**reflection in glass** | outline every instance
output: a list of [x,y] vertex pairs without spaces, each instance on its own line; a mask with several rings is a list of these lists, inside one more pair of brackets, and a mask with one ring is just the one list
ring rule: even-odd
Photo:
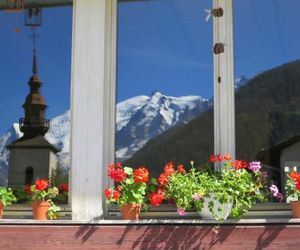
[[131,166],[136,167],[143,165],[148,167],[154,175],[158,175],[166,162],[172,161],[176,164],[183,163],[188,166],[192,159],[198,164],[205,162],[213,151],[213,114],[212,105],[213,89],[212,20],[206,20],[207,14],[204,9],[212,9],[212,0],[158,0],[156,1],[119,1],[118,14],[118,39],[117,102],[116,149],[116,160]]
[[[2,90],[0,94],[0,115],[1,119],[0,130],[0,186],[7,185],[18,191],[20,201],[29,201],[24,195],[24,187],[34,183],[36,179],[44,178],[50,180],[54,185],[59,186],[68,182],[68,174],[70,165],[69,158],[69,127],[70,123],[69,110],[70,74],[71,48],[72,7],[56,8],[46,8],[42,9],[36,6],[25,10],[13,11],[4,10],[0,12],[0,31],[1,35],[0,46],[0,86]],[[67,202],[67,196],[63,197],[62,202]]]
[[245,1],[234,1],[235,39],[235,66],[236,77],[241,79],[236,87],[236,123],[237,157],[252,161],[256,159],[263,163],[264,169],[268,174],[269,182],[278,185],[284,193],[284,188],[286,171],[292,170],[293,166],[300,167],[299,141],[300,129],[300,48],[295,41],[300,37],[300,32],[298,25],[300,18],[297,10],[300,6],[300,2],[296,0],[278,1],[258,1],[249,0]]

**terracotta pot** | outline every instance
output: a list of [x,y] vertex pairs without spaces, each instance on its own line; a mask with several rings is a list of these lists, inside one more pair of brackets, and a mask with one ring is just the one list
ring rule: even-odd
[[0,219],[4,218],[3,217],[3,210],[4,206],[2,202],[0,200]]
[[300,201],[290,201],[290,206],[291,204],[293,218],[300,218]]
[[141,209],[141,204],[127,204],[125,205],[120,207],[121,213],[121,217],[122,219],[131,220],[138,220],[139,218],[140,213]]
[[45,202],[41,201],[33,201],[32,204],[33,218],[39,220],[47,220],[47,213],[50,206],[50,203],[46,201]]

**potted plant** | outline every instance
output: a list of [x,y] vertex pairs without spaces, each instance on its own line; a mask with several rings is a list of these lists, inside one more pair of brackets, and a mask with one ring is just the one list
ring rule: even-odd
[[300,218],[300,200],[299,202],[300,194],[300,173],[293,171],[295,172],[292,172],[287,175],[287,179],[285,188],[286,192],[287,202],[289,202],[291,206],[292,210],[292,214],[294,218]]
[[133,168],[127,167],[123,167],[121,163],[117,163],[109,165],[108,170],[108,175],[110,179],[114,181],[114,185],[110,187],[105,189],[104,194],[108,202],[118,204],[121,212],[122,219],[126,219],[133,220],[139,219],[140,212],[142,206],[146,207],[148,202],[147,201],[147,197],[149,177],[149,171],[144,167],[140,167],[134,170]]
[[[195,168],[192,161],[190,171],[183,171],[178,169],[166,172],[166,166],[164,172],[159,178],[160,184],[164,178],[166,189],[166,198],[172,199],[176,205],[180,215],[185,215],[187,210],[194,208],[198,211],[203,218],[210,219],[225,220],[229,214],[235,218],[239,217],[243,214],[254,204],[265,199],[270,191],[277,200],[282,200],[282,195],[277,191],[267,188],[265,178],[263,174],[260,170],[261,167],[259,162],[253,162],[249,163],[239,160],[231,161],[231,156],[227,154],[222,156],[210,156],[210,162],[213,163],[223,164],[222,170],[215,171],[213,164],[208,165],[204,168]],[[165,180],[165,176],[169,177]]]
[[33,215],[34,219],[41,220],[47,220],[47,218],[52,219],[56,219],[58,215],[58,213],[57,213],[60,209],[59,207],[55,205],[52,199],[58,195],[59,191],[57,187],[50,187],[49,184],[48,180],[44,179],[39,179],[37,180],[36,180],[34,185],[26,187],[27,192],[31,195]]
[[10,188],[0,187],[0,219],[2,219],[3,215],[3,209],[4,207],[12,204],[12,202],[16,202],[17,200],[15,196]]

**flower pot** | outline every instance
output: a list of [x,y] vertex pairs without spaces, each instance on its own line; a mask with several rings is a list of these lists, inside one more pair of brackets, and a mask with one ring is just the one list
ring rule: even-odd
[[3,217],[3,212],[4,206],[2,202],[0,200],[0,219],[4,218]]
[[[200,212],[199,210],[198,213],[202,219],[207,219],[211,220],[216,219],[214,216],[214,215],[219,216],[219,214],[221,218],[225,220],[229,215],[231,211],[233,203],[231,202],[226,203],[222,204],[217,200],[215,200],[215,196],[214,194],[210,194],[210,197],[205,197],[203,207]],[[214,204],[214,206],[213,210],[214,214],[211,213],[209,209],[209,204],[212,200]],[[218,212],[219,207],[220,208],[222,208],[222,213]]]
[[120,207],[121,213],[121,217],[122,219],[131,220],[138,220],[139,218],[141,208],[141,204],[127,204],[125,205]]
[[47,213],[50,206],[50,203],[48,201],[42,202],[44,201],[33,201],[32,204],[33,218],[37,220],[47,220]]
[[300,201],[290,201],[290,203],[292,210],[292,214],[293,218],[300,218]]

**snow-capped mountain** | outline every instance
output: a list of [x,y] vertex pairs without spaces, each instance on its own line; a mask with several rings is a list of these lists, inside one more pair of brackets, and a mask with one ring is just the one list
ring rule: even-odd
[[[160,134],[170,128],[176,125],[186,123],[190,120],[204,111],[212,104],[208,99],[204,99],[199,96],[193,96],[173,97],[164,95],[156,90],[150,97],[144,96],[139,96],[122,102],[117,105],[118,114],[117,119],[116,150],[116,156],[119,160],[128,158],[131,156],[141,148],[152,138]],[[129,100],[130,105],[127,104]]]
[[[179,124],[186,123],[193,118],[198,115],[212,105],[210,100],[201,98],[200,96],[194,96],[172,97],[164,95],[157,91],[150,96],[137,96],[126,100],[117,104],[116,125],[116,152],[117,158],[122,159],[128,158],[141,148],[152,138],[172,127]],[[68,111],[51,120],[49,132],[46,135],[46,139],[60,150],[57,157],[64,168],[69,168],[70,132],[70,112]],[[5,146],[11,143],[22,136],[22,132],[19,131],[19,126],[16,122],[5,134],[0,137],[0,185],[5,183],[7,178],[9,153]]]
[[234,84],[236,92],[240,87],[242,87],[242,86],[247,84],[249,80],[246,76],[242,75],[241,77],[235,79]]

